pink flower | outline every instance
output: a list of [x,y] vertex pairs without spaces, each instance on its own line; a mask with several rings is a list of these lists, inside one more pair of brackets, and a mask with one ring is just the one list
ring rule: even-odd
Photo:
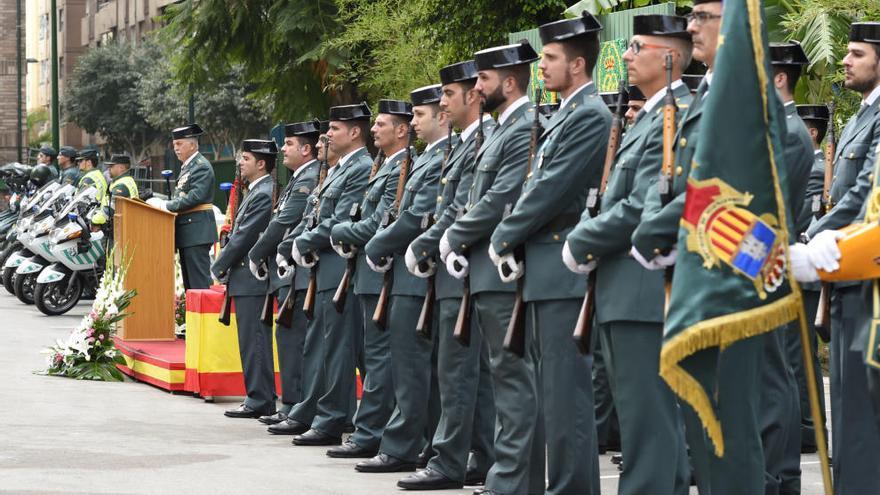
[[97,314],[94,310],[92,310],[89,315],[92,319],[96,319],[98,315]]
[[93,336],[95,331],[94,328],[92,328],[90,327],[87,332],[87,334],[89,337]]
[[102,333],[100,336],[99,334],[99,340],[103,341],[105,337]]

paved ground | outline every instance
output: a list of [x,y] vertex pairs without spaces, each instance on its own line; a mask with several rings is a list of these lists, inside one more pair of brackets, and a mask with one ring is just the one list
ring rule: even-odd
[[[326,458],[323,448],[293,447],[287,437],[269,436],[257,421],[225,419],[221,412],[236,400],[211,404],[186,396],[175,396],[141,383],[93,383],[36,375],[31,372],[43,367],[44,359],[39,350],[67,333],[88,310],[83,303],[69,316],[50,318],[42,316],[35,308],[24,306],[0,288],[0,399],[0,493],[73,493],[132,494],[205,493],[384,494],[396,492],[395,483],[399,475],[358,474],[353,469],[353,462]],[[817,456],[803,456],[804,495],[821,494]],[[603,494],[616,494],[617,471],[606,455],[600,459]],[[438,493],[470,493],[470,489]]]

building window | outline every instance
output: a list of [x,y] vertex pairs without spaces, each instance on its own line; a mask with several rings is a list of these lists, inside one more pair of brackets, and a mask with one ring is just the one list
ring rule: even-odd
[[39,39],[42,40],[46,39],[48,37],[49,25],[49,13],[45,13],[40,16],[39,35]]
[[59,32],[63,32],[64,28],[64,10],[65,9],[62,8],[58,9],[58,30]]
[[61,56],[58,59],[58,78],[63,80],[65,71],[64,66],[65,68],[64,62],[64,58],[65,57]]
[[49,83],[51,72],[50,63],[48,59],[40,61],[40,72],[41,70],[40,79],[40,84],[45,85]]
[[111,0],[97,0],[97,9],[100,10],[111,2]]

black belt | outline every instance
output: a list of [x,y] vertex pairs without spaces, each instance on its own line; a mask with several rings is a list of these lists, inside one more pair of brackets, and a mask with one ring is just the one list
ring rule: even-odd
[[538,230],[537,234],[545,234],[562,231],[577,224],[580,220],[580,214],[576,213],[563,213],[552,219],[540,229]]

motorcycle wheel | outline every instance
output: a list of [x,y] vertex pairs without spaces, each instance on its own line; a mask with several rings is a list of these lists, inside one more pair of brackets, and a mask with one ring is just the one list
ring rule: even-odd
[[3,268],[1,276],[2,276],[2,283],[4,287],[10,294],[15,295],[14,280],[15,268]]
[[21,275],[14,277],[14,295],[22,302],[29,305],[34,304],[34,287],[36,284],[37,273],[32,273],[34,274]]
[[73,275],[70,275],[75,277],[68,290],[68,280],[62,280],[57,282],[47,283],[36,283],[34,291],[34,302],[38,310],[48,316],[56,316],[64,314],[71,310],[80,300],[83,290],[81,278]]

